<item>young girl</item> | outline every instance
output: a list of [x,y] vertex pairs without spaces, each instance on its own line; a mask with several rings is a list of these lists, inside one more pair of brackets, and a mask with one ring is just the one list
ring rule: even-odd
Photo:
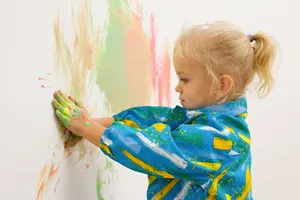
[[148,175],[149,183],[147,195],[147,199],[175,199],[179,200],[188,199],[224,200],[235,199],[252,199],[250,136],[247,124],[245,120],[248,114],[246,98],[243,96],[246,88],[257,74],[260,81],[259,95],[266,95],[272,88],[273,79],[271,73],[271,66],[276,52],[271,38],[262,33],[247,36],[229,23],[223,22],[194,26],[183,31],[176,42],[174,50],[174,62],[175,70],[179,78],[179,82],[175,89],[179,94],[182,107],[176,106],[176,108],[149,106],[134,107],[108,118],[94,119],[89,118],[86,110],[75,102],[72,98],[68,98],[60,91],[55,92],[53,103],[56,109],[56,114],[63,125],[76,135],[81,136],[100,147],[105,154],[114,160],[131,169]]

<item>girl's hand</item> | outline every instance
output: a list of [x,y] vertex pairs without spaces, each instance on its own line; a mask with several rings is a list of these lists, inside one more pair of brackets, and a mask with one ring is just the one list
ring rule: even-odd
[[83,108],[80,104],[76,103],[72,97],[67,98],[65,94],[61,91],[56,91],[54,94],[54,99],[52,102],[55,108],[55,113],[58,118],[59,122],[66,128],[75,135],[80,136],[82,131],[84,127],[89,125],[89,119],[87,110]]

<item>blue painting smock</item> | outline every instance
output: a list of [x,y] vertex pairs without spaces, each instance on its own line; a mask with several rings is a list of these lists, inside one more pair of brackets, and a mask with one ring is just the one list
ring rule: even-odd
[[210,200],[215,199],[220,200],[241,199],[252,200],[251,189],[251,167],[250,134],[245,120],[247,116],[247,103],[245,98],[241,98],[224,104],[211,106],[193,110],[189,110],[178,106],[174,108],[155,106],[143,106],[131,108],[113,116],[116,121],[106,129],[100,140],[100,149],[108,156],[117,162],[131,169],[148,175],[148,184],[147,199],[180,200],[193,199],[198,200]]

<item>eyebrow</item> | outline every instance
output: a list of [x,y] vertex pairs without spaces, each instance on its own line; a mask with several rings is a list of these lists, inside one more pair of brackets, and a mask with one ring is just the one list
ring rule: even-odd
[[187,76],[187,74],[183,72],[178,72],[177,74],[176,72],[177,76]]

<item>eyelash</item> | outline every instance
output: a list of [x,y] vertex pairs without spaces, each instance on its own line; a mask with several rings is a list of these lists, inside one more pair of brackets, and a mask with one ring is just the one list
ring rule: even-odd
[[179,80],[183,82],[183,83],[187,83],[188,81],[188,79],[180,78]]

